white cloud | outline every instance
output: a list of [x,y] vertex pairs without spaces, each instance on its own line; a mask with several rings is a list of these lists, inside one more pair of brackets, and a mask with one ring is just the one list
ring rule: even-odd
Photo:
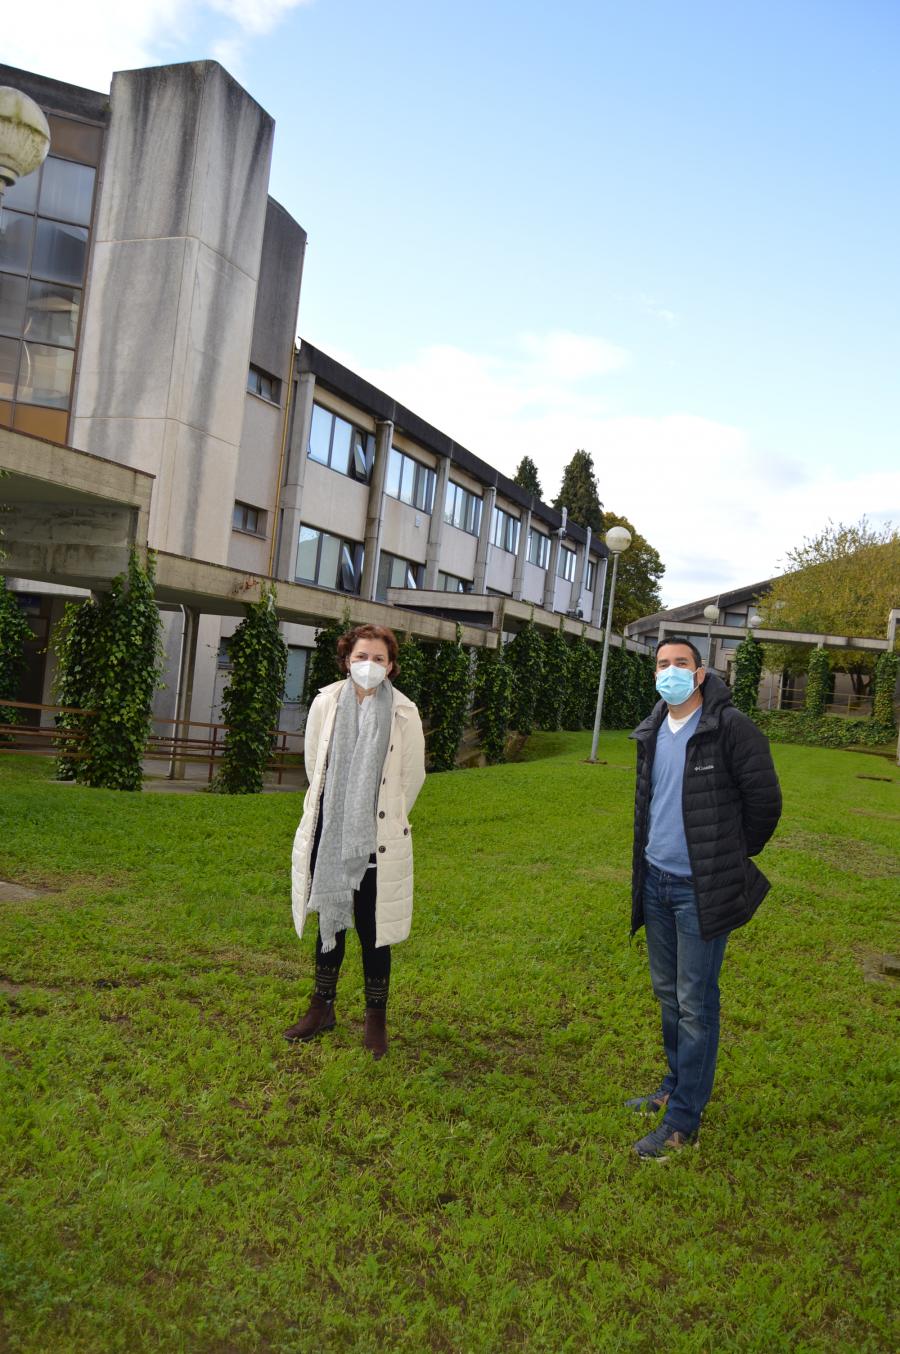
[[677,322],[677,315],[671,310],[662,305],[652,297],[643,295],[638,298],[641,307],[645,313],[660,321],[668,327],[673,327]]
[[[755,447],[748,431],[692,412],[676,411],[660,416],[612,412],[609,397],[627,355],[604,339],[554,333],[519,336],[508,355],[477,354],[449,346],[427,347],[396,367],[368,367],[351,354],[333,350],[333,355],[487,461],[511,475],[524,454],[535,460],[548,499],[557,493],[564,464],[582,446],[593,455],[602,500],[609,509],[627,516],[659,551],[667,568],[662,593],[668,606],[773,576],[788,550],[833,518],[853,522],[866,513],[874,521],[900,518],[900,474],[848,469],[840,474],[819,470],[812,447],[806,462],[792,443],[790,457]],[[596,363],[577,360],[577,354],[596,354]],[[618,354],[616,361],[602,361],[602,354]]]
[[38,23],[26,5],[14,5],[4,17],[3,61],[7,64],[96,90],[108,91],[113,71],[184,60],[197,54],[188,48],[199,25],[212,20],[218,30],[207,38],[209,49],[237,64],[245,40],[270,32],[289,10],[312,0],[131,0],[127,5],[118,0],[86,0],[76,5],[70,0],[44,0]]

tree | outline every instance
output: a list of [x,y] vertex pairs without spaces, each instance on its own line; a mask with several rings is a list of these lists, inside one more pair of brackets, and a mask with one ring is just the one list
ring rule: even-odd
[[570,649],[562,632],[562,616],[559,628],[551,632],[544,641],[542,670],[535,703],[535,718],[538,728],[545,731],[555,731],[561,727],[562,706],[565,699],[569,677],[569,667]]
[[606,511],[605,524],[607,530],[613,526],[621,526],[628,530],[632,538],[629,548],[619,556],[613,617],[613,630],[621,634],[627,623],[661,610],[662,602],[659,585],[665,569],[659,554],[626,518]]
[[[33,637],[31,628],[20,606],[16,595],[8,590],[5,578],[0,575],[0,699],[16,700],[19,692],[19,684],[26,664],[25,645]],[[15,724],[22,722],[25,713],[20,710],[0,705],[0,723]]]
[[314,647],[308,661],[304,686],[303,703],[308,709],[320,689],[328,684],[341,680],[344,675],[340,667],[337,656],[337,643],[341,636],[352,628],[350,617],[349,608],[345,607],[340,621],[334,619],[316,631]]
[[735,706],[745,714],[750,715],[758,708],[758,691],[763,662],[763,648],[749,633],[735,650],[735,678],[733,690],[733,699]]
[[[785,554],[789,571],[780,576],[756,606],[764,626],[773,629],[865,637],[881,637],[885,632],[888,615],[900,597],[900,532],[890,524],[875,530],[864,517],[855,525],[829,522],[824,529]],[[849,673],[856,693],[863,694],[867,689],[878,654],[859,650],[828,649],[827,654],[832,669]],[[809,659],[809,647],[782,644],[765,646],[765,665],[772,670],[804,671]]]
[[541,681],[544,657],[544,641],[532,618],[506,646],[506,658],[512,672],[510,727],[526,736],[532,733],[535,723],[535,708]]
[[262,791],[264,771],[274,746],[274,735],[283,696],[287,659],[287,647],[280,634],[275,605],[275,590],[263,587],[260,601],[245,606],[246,616],[232,636],[229,645],[231,678],[222,700],[222,714],[227,730],[223,760],[214,788],[227,794],[250,794]]
[[572,520],[585,527],[590,526],[596,536],[604,530],[604,519],[603,506],[600,499],[592,456],[581,448],[575,454],[564,470],[560,491],[552,505],[559,511],[565,505]]
[[533,460],[525,455],[520,462],[513,478],[514,482],[539,500],[543,500],[543,492],[539,480],[537,468]]

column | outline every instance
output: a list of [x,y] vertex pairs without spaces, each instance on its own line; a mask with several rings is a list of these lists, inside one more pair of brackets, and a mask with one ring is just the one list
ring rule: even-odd
[[384,512],[384,489],[395,424],[389,420],[376,424],[376,447],[374,464],[369,487],[364,550],[364,563],[360,594],[365,599],[374,600],[376,594]]
[[[191,737],[190,722],[200,614],[195,607],[185,607],[176,706],[174,717],[177,722],[173,726],[173,736],[179,740],[186,740]],[[168,779],[185,779],[186,762],[173,755],[168,775]]]
[[276,577],[293,581],[295,574],[295,564],[301,514],[302,500],[315,389],[315,377],[310,373],[302,373],[299,377],[282,495],[276,570]]
[[543,603],[544,609],[553,611],[554,605],[557,571],[563,532],[560,528],[551,538],[551,547],[549,563],[545,579]]
[[606,580],[608,569],[608,556],[597,561],[595,587],[592,604],[590,622],[595,627],[602,628],[604,623],[603,616],[603,606]]
[[524,588],[524,570],[527,559],[528,538],[531,528],[532,515],[531,510],[527,509],[520,515],[520,533],[513,580],[512,594],[514,600],[522,600]]
[[424,590],[436,590],[438,585],[437,578],[439,569],[441,548],[444,526],[444,506],[446,498],[446,489],[450,470],[451,460],[449,456],[441,458],[437,471],[437,477],[426,552],[426,560],[424,578]]
[[483,496],[482,515],[475,564],[473,588],[474,594],[483,595],[486,591],[486,575],[494,506],[496,501],[496,487],[491,485]]
[[587,562],[589,558],[589,553],[592,533],[591,528],[587,526],[585,542],[578,547],[576,558],[575,585],[574,592],[571,602],[571,609],[584,609],[584,600],[587,590]]

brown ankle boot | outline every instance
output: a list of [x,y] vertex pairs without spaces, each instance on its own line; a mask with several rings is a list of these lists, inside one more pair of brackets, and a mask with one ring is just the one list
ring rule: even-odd
[[307,1041],[333,1028],[336,1024],[334,1003],[314,993],[307,1011],[300,1020],[283,1032],[284,1038],[290,1042]]
[[386,1010],[383,1006],[379,1008],[369,1007],[365,1010],[364,1047],[372,1053],[374,1059],[378,1060],[386,1054],[388,1046],[386,1027]]

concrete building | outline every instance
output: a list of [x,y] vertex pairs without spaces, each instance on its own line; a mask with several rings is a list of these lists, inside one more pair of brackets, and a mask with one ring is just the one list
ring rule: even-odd
[[[152,477],[146,539],[176,574],[175,557],[302,585],[304,623],[284,620],[290,658],[283,724],[297,722],[306,658],[318,621],[334,614],[335,595],[347,594],[361,619],[397,607],[396,626],[416,631],[428,616],[501,632],[535,610],[542,625],[565,612],[573,629],[598,639],[607,551],[588,531],[528,494],[466,448],[295,335],[307,235],[267,193],[274,125],[267,113],[214,61],[116,73],[109,94],[89,91],[0,65],[0,84],[20,89],[41,105],[51,126],[51,148],[44,166],[6,192],[0,226],[0,425],[10,449],[17,433],[59,443]],[[197,613],[189,645],[197,650],[190,709],[194,720],[216,719],[228,668],[227,646],[240,606],[197,607],[195,595],[171,587],[166,602],[167,685],[157,713],[173,714],[190,607]],[[62,568],[31,580],[21,572],[12,580],[37,632],[26,698],[49,701],[52,670],[37,655],[77,580]],[[21,489],[7,532],[12,567],[29,556],[27,490]]]

